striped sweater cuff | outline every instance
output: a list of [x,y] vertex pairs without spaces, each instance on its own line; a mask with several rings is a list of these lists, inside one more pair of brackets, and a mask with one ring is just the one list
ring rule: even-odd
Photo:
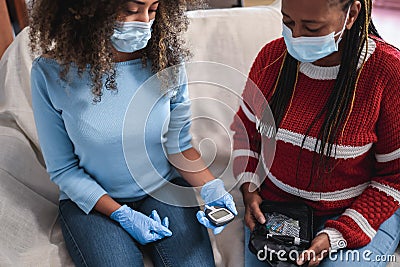
[[342,249],[347,247],[347,243],[342,234],[337,230],[336,229],[327,227],[327,228],[324,229],[317,233],[317,235],[324,233],[328,235],[330,244],[331,250],[338,251],[336,250]]
[[244,183],[248,183],[249,182],[255,185],[256,188],[258,188],[261,186],[261,182],[259,177],[256,173],[248,172],[243,172],[239,174],[236,178],[238,182],[237,185],[239,189]]

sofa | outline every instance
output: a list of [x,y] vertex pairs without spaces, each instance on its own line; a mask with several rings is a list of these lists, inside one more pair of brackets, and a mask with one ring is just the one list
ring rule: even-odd
[[[190,96],[193,100],[192,111],[194,119],[192,126],[193,144],[201,151],[214,174],[224,180],[234,197],[240,214],[220,235],[215,236],[210,232],[216,266],[244,266],[243,207],[242,199],[232,174],[232,158],[231,151],[232,133],[228,128],[239,105],[241,91],[252,62],[263,45],[281,35],[281,19],[279,1],[269,6],[259,7],[201,10],[187,12],[191,22],[185,37],[193,53],[193,57],[188,69],[189,82],[201,68],[203,76],[193,78],[196,82],[189,84]],[[32,112],[29,75],[32,61],[35,56],[29,53],[28,42],[29,29],[25,28],[16,38],[0,60],[0,266],[74,266],[66,250],[57,216],[58,190],[56,185],[50,182],[40,150]],[[222,86],[212,83],[216,77],[220,77],[218,71],[229,74],[232,79],[221,81]],[[145,256],[146,266],[151,266],[149,258]]]

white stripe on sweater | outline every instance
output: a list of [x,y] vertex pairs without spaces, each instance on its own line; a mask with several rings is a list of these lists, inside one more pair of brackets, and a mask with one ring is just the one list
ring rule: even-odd
[[256,118],[253,114],[247,107],[244,103],[242,99],[241,101],[240,106],[246,116],[250,121],[254,123],[256,122]]
[[377,163],[378,162],[383,163],[388,162],[399,159],[400,157],[400,148],[390,153],[386,154],[376,154]]
[[236,159],[234,158],[243,156],[247,157],[252,157],[257,159],[259,158],[259,154],[251,150],[243,149],[238,149],[233,151],[233,159]]
[[[363,191],[367,188],[370,183],[369,182],[365,183],[352,187],[341,190],[329,192],[324,192],[308,191],[297,188],[284,183],[279,180],[270,172],[268,172],[268,177],[275,186],[288,193],[306,199],[313,201],[334,201],[345,200],[357,197],[362,194]],[[263,167],[265,168],[265,163]]]
[[366,218],[362,216],[359,212],[353,209],[346,209],[346,211],[341,215],[345,215],[349,217],[354,221],[357,223],[357,224],[366,235],[371,239],[376,235],[376,230],[372,228],[372,227],[369,223]]
[[[344,159],[355,158],[369,151],[373,144],[370,143],[363,146],[350,146],[334,145],[331,152],[331,157],[335,156],[335,159]],[[302,146],[302,142],[305,136],[301,134],[290,131],[285,129],[279,128],[277,134],[276,139],[288,143],[290,143],[296,146],[300,147]],[[320,148],[321,141],[313,137],[307,136],[304,143],[303,148],[313,152],[316,145],[318,141],[317,152]],[[327,155],[327,148],[325,148],[324,154]],[[336,148],[336,155],[334,154]]]
[[394,188],[387,185],[386,185],[373,181],[371,184],[372,187],[376,188],[380,191],[384,192],[385,193],[389,196],[392,196],[400,205],[400,192]]

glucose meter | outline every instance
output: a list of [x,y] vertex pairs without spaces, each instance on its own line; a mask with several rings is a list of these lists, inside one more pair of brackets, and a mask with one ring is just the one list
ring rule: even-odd
[[230,222],[234,219],[234,214],[229,210],[227,208],[215,206],[211,206],[205,205],[205,211],[206,216],[209,220],[212,223],[216,226],[221,226],[226,224]]

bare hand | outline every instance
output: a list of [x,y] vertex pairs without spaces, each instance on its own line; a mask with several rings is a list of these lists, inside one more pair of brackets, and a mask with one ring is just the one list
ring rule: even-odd
[[322,233],[315,237],[312,242],[310,248],[304,251],[301,255],[297,261],[297,265],[301,265],[308,261],[308,266],[311,267],[318,266],[323,259],[328,255],[330,248],[330,244],[328,235],[324,233]]
[[261,197],[257,191],[249,192],[248,188],[250,183],[246,183],[242,185],[242,187],[243,199],[245,207],[245,217],[244,215],[245,224],[249,227],[252,232],[257,222],[257,221],[263,225],[266,221],[264,215],[261,211],[259,206],[262,202],[262,198]]

